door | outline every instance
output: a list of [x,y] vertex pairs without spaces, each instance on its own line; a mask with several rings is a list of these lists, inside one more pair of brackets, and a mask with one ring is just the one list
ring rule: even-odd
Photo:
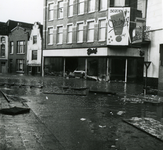
[[5,62],[1,62],[1,71],[2,73],[6,73],[6,63]]

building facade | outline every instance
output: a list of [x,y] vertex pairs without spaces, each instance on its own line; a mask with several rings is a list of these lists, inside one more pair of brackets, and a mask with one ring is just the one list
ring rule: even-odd
[[27,60],[28,70],[28,74],[35,75],[41,75],[41,70],[42,70],[41,66],[42,58],[42,27],[43,27],[40,23],[36,22],[35,22],[31,31],[30,37],[28,42],[27,53]]
[[145,6],[146,1],[142,3],[138,0],[134,1],[128,0],[80,0],[44,0],[44,10],[43,39],[44,37],[43,46],[43,62],[44,70],[43,74],[49,74],[54,75],[58,73],[64,76],[66,72],[73,72],[77,70],[85,71],[85,75],[92,76],[105,77],[106,79],[128,81],[143,81],[144,56],[140,54],[140,46],[134,45],[132,43],[132,31],[136,28],[135,18],[142,18],[146,15]]
[[161,91],[163,88],[163,37],[162,39],[163,31],[163,1],[161,0],[154,1],[150,0],[148,0],[147,10],[146,25],[150,27],[150,29],[146,32],[149,33],[150,33],[151,39],[150,43],[146,47],[142,47],[142,49],[145,53],[145,61],[151,62],[147,72],[148,78],[148,82],[149,86],[153,86],[152,85],[157,88],[158,87]]
[[0,22],[0,73],[4,73],[3,74],[8,72],[8,32],[6,23],[2,22]]
[[16,27],[12,29],[10,33],[9,34],[9,46],[8,57],[8,61],[9,73],[11,73],[16,74],[14,73],[21,74],[27,74],[27,49],[29,37],[31,30],[31,28],[25,28],[21,27],[19,23],[18,23]]

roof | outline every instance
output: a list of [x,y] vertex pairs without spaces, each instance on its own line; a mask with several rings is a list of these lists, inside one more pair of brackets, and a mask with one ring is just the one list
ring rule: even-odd
[[31,31],[33,24],[24,22],[16,21],[12,20],[8,20],[7,23],[8,29],[8,33],[10,33],[12,29],[14,29],[18,24],[18,26],[23,28],[26,29],[30,29]]
[[40,22],[36,22],[33,24],[37,23],[38,27],[39,26],[41,38],[43,37],[43,24],[42,26]]
[[8,33],[7,24],[4,22],[0,22],[0,35],[8,35]]

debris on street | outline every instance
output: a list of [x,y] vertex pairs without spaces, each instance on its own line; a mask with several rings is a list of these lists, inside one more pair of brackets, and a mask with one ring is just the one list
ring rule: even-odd
[[82,96],[86,96],[88,94],[80,93],[68,93],[60,92],[62,93],[56,92],[45,91],[42,93],[46,94],[50,94],[63,95],[73,95]]
[[107,126],[105,125],[99,125],[100,128],[105,128]]
[[8,95],[3,92],[0,90],[0,91],[8,103],[8,108],[6,108],[0,109],[0,113],[2,114],[11,115],[16,115],[20,114],[29,113],[30,109],[31,108],[26,107],[28,106],[23,103],[28,101],[26,101],[26,100],[17,96]]
[[114,92],[106,91],[94,90],[90,89],[89,92],[92,93],[107,94],[116,95],[116,93]]
[[158,104],[163,103],[163,99],[159,98],[161,97],[155,96],[144,96],[132,95],[127,96],[129,97],[125,96],[122,98],[121,97],[121,101],[125,102],[136,103],[149,103]]
[[117,112],[117,115],[122,115],[126,112],[124,111],[121,111]]
[[86,118],[82,118],[79,120],[84,121],[86,120]]
[[20,114],[29,113],[30,112],[30,108],[24,108],[18,107],[14,106],[16,107],[8,108],[0,109],[0,113],[2,114],[11,115],[16,115]]
[[130,119],[123,119],[123,121],[131,125],[132,125],[137,128],[157,138],[163,141],[163,125],[158,121],[152,118],[143,118],[133,117]]

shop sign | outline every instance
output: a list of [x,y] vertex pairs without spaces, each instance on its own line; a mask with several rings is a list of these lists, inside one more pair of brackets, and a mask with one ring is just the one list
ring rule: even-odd
[[97,48],[88,48],[87,50],[87,54],[90,55],[94,53],[95,55],[97,52]]
[[108,15],[108,26],[107,41],[107,45],[128,45],[129,41],[129,32],[130,16],[130,8],[128,7],[125,7],[121,8],[109,8]]
[[145,26],[140,26],[136,28],[135,28],[132,33],[132,44],[145,42],[150,41],[150,32],[148,32],[150,28],[151,27]]

